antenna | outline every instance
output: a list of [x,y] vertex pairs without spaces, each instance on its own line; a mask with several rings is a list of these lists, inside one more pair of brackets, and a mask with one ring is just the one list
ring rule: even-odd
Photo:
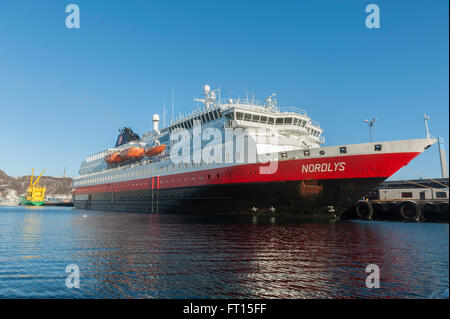
[[430,117],[428,115],[424,114],[424,119],[426,131],[426,137],[429,138],[430,138],[430,135],[428,125],[428,120],[430,120]]
[[273,104],[272,101],[272,97],[276,95],[277,94],[273,93],[268,97],[266,98],[265,102],[266,102],[268,107],[271,108],[272,108]]
[[196,101],[201,102],[205,104],[206,109],[210,108],[211,105],[214,105],[216,98],[215,92],[219,91],[220,93],[220,89],[211,90],[211,87],[208,85],[204,85],[203,87],[203,91],[204,99],[193,99]]
[[172,107],[171,112],[172,112],[171,116],[171,120],[173,123],[174,119],[174,90],[172,87],[171,104],[171,109]]
[[164,103],[163,108],[163,128],[167,127],[166,126],[166,106]]
[[377,118],[373,118],[373,119],[369,121],[370,120],[364,120],[364,122],[365,122],[369,125],[370,137],[370,141],[371,143],[373,139],[372,132],[372,128],[375,122],[379,121],[378,120]]

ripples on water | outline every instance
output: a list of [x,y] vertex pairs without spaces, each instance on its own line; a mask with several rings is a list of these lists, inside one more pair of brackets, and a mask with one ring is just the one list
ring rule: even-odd
[[[425,224],[390,222],[342,222],[338,223],[284,222],[279,220],[243,218],[214,218],[89,211],[67,208],[0,207],[0,298],[381,298],[427,298],[434,293],[448,289],[449,271],[449,224]],[[381,289],[368,289],[365,285],[367,264],[378,264],[381,274]],[[66,276],[65,269],[68,264],[77,264],[80,269],[80,289],[70,289],[65,286]]]

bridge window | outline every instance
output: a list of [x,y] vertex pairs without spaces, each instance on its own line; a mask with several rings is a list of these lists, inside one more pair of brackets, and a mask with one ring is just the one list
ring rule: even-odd
[[267,121],[267,117],[265,116],[261,116],[260,121],[262,123],[266,123]]
[[271,124],[273,125],[274,123],[274,118],[270,117],[268,118],[268,122],[266,123]]
[[253,115],[252,121],[255,122],[259,122],[260,118],[260,116],[258,115]]
[[292,122],[293,118],[284,118],[284,124],[292,124]]
[[249,114],[245,114],[244,116],[244,120],[249,121],[251,120],[251,116],[253,115]]
[[283,125],[283,118],[277,118],[276,121],[276,125]]
[[238,120],[242,120],[243,118],[243,113],[239,112],[237,112],[236,115],[236,119]]

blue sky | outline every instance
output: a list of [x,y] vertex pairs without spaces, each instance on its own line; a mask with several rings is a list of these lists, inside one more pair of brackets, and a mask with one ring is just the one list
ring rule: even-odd
[[[316,1],[112,1],[90,0],[73,1],[53,0],[40,1],[0,0],[0,123],[3,134],[0,161],[0,169],[13,176],[29,174],[33,166],[37,171],[47,167],[47,175],[61,175],[65,166],[70,177],[76,175],[80,163],[86,156],[114,145],[118,128],[128,125],[140,134],[151,129],[151,115],[157,111],[162,116],[163,104],[170,110],[172,87],[174,91],[175,113],[190,111],[194,107],[193,96],[201,96],[201,85],[222,86],[222,95],[245,96],[246,90],[262,100],[274,91],[280,104],[301,107],[324,128],[328,145],[368,142],[369,130],[362,120],[377,117],[373,135],[377,141],[425,137],[423,113],[429,114],[431,135],[445,137],[448,155],[449,112],[449,66],[448,1],[441,0],[429,1]],[[436,144],[395,175],[393,179],[441,176]],[[368,29],[365,25],[365,6],[371,3],[379,4],[381,12],[381,29]],[[67,29],[65,7],[71,3],[79,4],[81,14],[81,29]]]

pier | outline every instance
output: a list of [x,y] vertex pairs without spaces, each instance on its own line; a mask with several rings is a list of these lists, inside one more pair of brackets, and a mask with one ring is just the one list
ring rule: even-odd
[[416,222],[449,222],[449,203],[448,178],[439,178],[437,179],[429,179],[394,181],[388,181],[383,183],[361,200],[354,205],[342,215],[342,219],[379,220],[394,220]]

